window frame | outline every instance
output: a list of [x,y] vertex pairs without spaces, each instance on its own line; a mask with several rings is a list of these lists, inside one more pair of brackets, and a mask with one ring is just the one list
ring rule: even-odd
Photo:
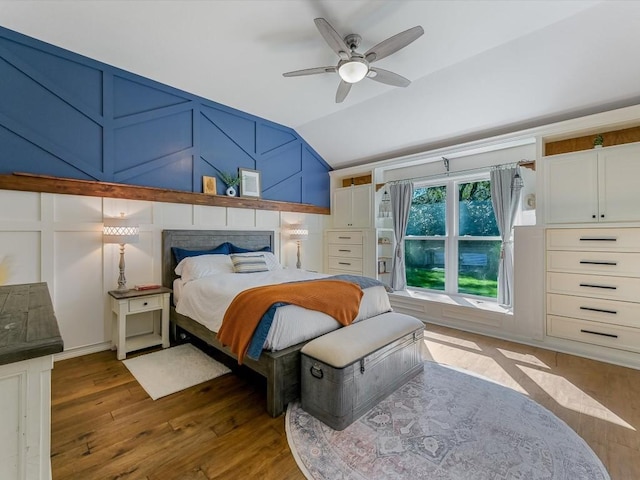
[[482,181],[490,181],[490,174],[488,170],[468,175],[435,178],[414,183],[414,189],[444,186],[446,187],[445,230],[445,236],[422,236],[406,235],[404,240],[429,240],[444,241],[445,257],[445,290],[439,290],[407,285],[408,290],[460,296],[497,302],[497,298],[458,292],[459,254],[459,241],[501,241],[501,236],[460,236],[459,231],[460,212],[458,194],[460,184]]

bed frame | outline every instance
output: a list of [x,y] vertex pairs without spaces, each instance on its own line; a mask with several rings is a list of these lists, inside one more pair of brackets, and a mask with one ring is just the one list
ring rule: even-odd
[[[162,235],[162,282],[164,287],[173,288],[173,280],[178,277],[174,273],[176,262],[170,247],[176,247],[197,250],[211,249],[224,242],[230,242],[237,246],[250,249],[258,249],[268,245],[273,251],[274,243],[274,231],[191,230],[163,230]],[[274,417],[281,415],[289,402],[300,397],[300,350],[305,342],[276,352],[263,351],[258,361],[247,358],[243,359],[244,365],[266,378],[267,384],[267,412]],[[173,325],[181,328],[237,361],[237,356],[217,340],[216,334],[189,317],[177,313],[172,301],[170,320]]]

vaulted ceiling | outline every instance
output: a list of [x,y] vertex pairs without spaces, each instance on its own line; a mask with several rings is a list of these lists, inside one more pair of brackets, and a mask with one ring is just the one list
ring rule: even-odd
[[[640,42],[640,1],[448,1],[280,0],[147,1],[0,0],[0,25],[112,65],[296,129],[334,169],[453,144],[628,105],[640,103],[640,62],[636,61]],[[407,47],[375,64],[412,80],[408,88],[396,88],[366,79],[354,85],[346,101],[337,105],[334,100],[339,78],[334,73],[284,79],[282,72],[337,63],[338,57],[323,40],[314,23],[316,16],[326,18],[340,34],[359,33],[362,37],[361,52],[399,32],[420,24],[426,33]]]

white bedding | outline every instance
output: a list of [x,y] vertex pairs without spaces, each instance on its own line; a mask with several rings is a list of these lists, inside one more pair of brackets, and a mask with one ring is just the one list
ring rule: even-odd
[[[296,269],[280,269],[271,271],[247,274],[224,273],[206,277],[184,283],[178,280],[179,285],[174,284],[174,300],[176,304],[176,311],[197,321],[213,332],[218,332],[226,310],[235,296],[243,290],[251,287],[303,280],[312,280],[329,276]],[[275,317],[263,348],[274,351],[311,339],[338,328],[340,324],[333,318],[323,313],[306,309],[293,305],[287,305],[277,309]],[[391,310],[387,293],[382,285],[365,289],[361,303],[357,321]]]

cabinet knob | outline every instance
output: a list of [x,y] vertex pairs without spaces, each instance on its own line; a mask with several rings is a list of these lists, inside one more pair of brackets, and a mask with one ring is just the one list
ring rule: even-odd
[[147,306],[148,304],[148,302],[144,302],[143,306]]
[[605,215],[603,214],[599,215],[602,217],[600,218],[605,218]]
[[595,214],[591,216],[593,217],[591,218],[594,218],[595,220],[596,216]]

